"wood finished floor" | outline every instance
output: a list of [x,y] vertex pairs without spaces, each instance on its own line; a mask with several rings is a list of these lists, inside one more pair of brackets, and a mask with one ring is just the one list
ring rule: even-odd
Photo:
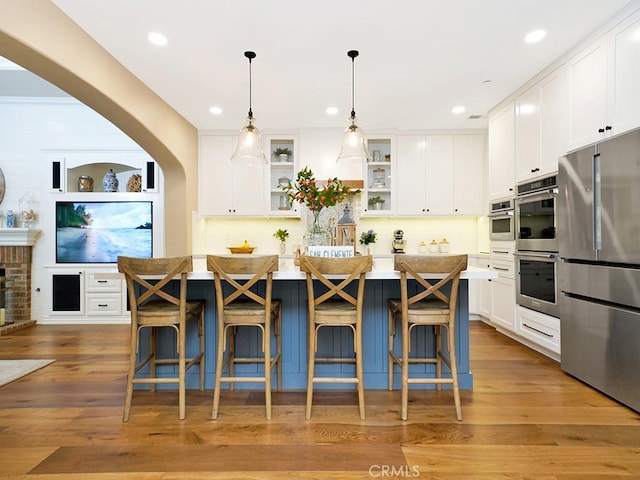
[[128,326],[119,325],[79,326],[37,326],[0,337],[0,359],[55,358],[56,362],[0,389],[0,478],[40,480],[109,479],[175,480],[190,479],[345,480],[399,478],[487,480],[522,479],[559,480],[585,480],[640,479],[640,415],[564,374],[555,362],[508,339],[481,322],[471,322],[471,368],[474,374],[475,390],[462,392],[463,422],[456,421],[451,392],[410,391],[409,421],[399,421],[400,392],[366,391],[367,420],[360,421],[354,392],[323,391],[315,395],[312,421],[304,421],[304,392],[274,393],[273,420],[265,420],[262,392],[223,392],[218,419],[210,421],[211,391],[187,393],[187,419],[178,421],[176,392],[135,392],[129,424],[121,423],[128,344]]

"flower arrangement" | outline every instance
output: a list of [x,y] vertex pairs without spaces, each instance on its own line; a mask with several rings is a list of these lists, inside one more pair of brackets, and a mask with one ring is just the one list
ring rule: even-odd
[[282,242],[285,242],[289,236],[289,232],[285,229],[278,229],[274,232],[273,236]]
[[376,235],[377,235],[374,231],[370,229],[369,231],[363,232],[362,233],[359,240],[359,243],[363,245],[368,245],[376,242]]
[[301,171],[298,172],[294,183],[289,182],[285,185],[279,186],[285,193],[290,204],[296,202],[306,205],[314,214],[318,214],[324,207],[332,207],[341,202],[350,194],[355,192],[350,190],[348,186],[343,185],[342,181],[336,177],[328,179],[324,185],[318,183],[315,178],[312,170],[308,167],[304,167]]

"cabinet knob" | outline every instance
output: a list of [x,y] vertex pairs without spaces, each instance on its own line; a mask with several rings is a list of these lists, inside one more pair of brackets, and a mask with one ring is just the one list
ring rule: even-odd
[[603,128],[599,128],[598,131],[598,133],[604,133],[605,129]]
[[610,131],[608,130],[612,130],[612,126],[609,125],[605,127],[605,130]]

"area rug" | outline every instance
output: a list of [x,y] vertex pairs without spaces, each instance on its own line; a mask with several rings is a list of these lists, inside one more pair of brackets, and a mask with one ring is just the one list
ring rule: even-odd
[[55,361],[51,359],[39,359],[37,360],[0,360],[0,387],[33,372]]

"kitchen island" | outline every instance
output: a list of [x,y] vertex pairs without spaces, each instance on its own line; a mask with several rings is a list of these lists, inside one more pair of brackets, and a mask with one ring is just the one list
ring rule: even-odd
[[[366,389],[386,389],[388,365],[387,344],[388,321],[387,314],[387,299],[400,297],[399,273],[393,270],[393,256],[375,257],[373,271],[367,274],[364,303],[363,330],[364,383]],[[280,270],[274,273],[273,297],[282,300],[283,389],[302,390],[306,389],[307,359],[307,293],[304,273],[294,264],[292,258],[283,257],[280,262]],[[189,275],[188,294],[189,298],[205,299],[206,375],[206,388],[213,389],[215,366],[215,349],[217,344],[216,313],[213,274],[206,271],[206,255],[194,255],[194,271]],[[473,388],[473,375],[469,367],[469,323],[468,280],[492,278],[496,277],[496,273],[485,269],[471,266],[461,273],[456,322],[458,364],[460,388],[469,390]],[[351,355],[353,346],[352,335],[347,329],[321,329],[318,350],[319,357],[325,352],[342,355]],[[237,354],[255,356],[261,352],[261,338],[255,329],[238,333]],[[412,336],[411,352],[432,354],[435,345],[435,339],[430,328],[421,329]],[[332,376],[347,376],[354,367],[350,365],[321,365],[315,367]],[[175,349],[175,340],[169,330],[159,334],[159,349]],[[434,375],[435,365],[411,365],[414,374],[429,376]],[[198,388],[198,369],[193,369],[187,373],[187,388]],[[236,365],[236,371],[254,375],[260,365]],[[194,332],[187,331],[187,351],[196,348],[197,336]],[[350,388],[343,385],[319,385],[320,388]],[[255,385],[239,383],[237,387],[255,388]],[[400,375],[396,375],[395,381],[398,389]],[[444,275],[432,275],[434,280]]]

